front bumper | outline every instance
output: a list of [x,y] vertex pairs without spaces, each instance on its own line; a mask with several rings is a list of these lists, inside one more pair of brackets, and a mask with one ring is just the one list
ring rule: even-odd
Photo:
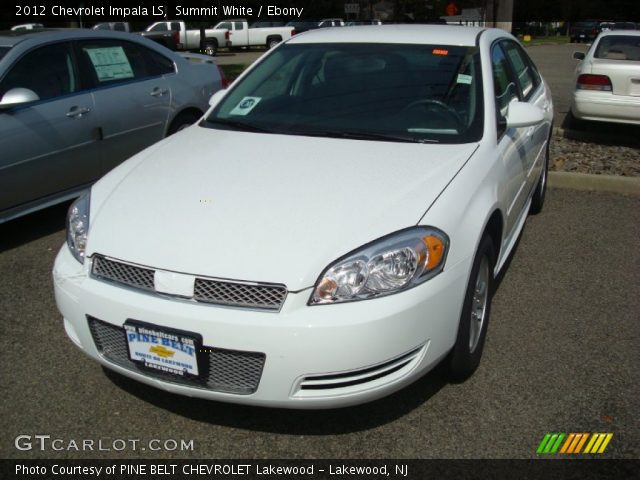
[[[91,259],[79,265],[64,244],[57,256],[53,273],[56,302],[64,318],[65,330],[73,342],[88,355],[107,367],[141,382],[178,394],[227,402],[286,408],[331,408],[363,403],[390,394],[417,379],[439,362],[454,345],[471,259],[449,266],[439,275],[417,287],[398,294],[367,301],[311,307],[307,305],[311,289],[289,294],[280,312],[259,311],[202,304],[143,292],[100,281],[90,276]],[[89,326],[89,318],[97,319],[107,327],[118,329],[130,318],[163,327],[195,332],[202,335],[203,344],[216,350],[264,354],[265,360],[257,388],[251,394],[237,394],[182,383],[151,375],[142,370],[115,362],[99,351]]]
[[576,118],[584,120],[600,121],[620,123],[640,124],[640,96],[618,95],[614,95],[610,92],[575,90],[572,97],[571,111]]

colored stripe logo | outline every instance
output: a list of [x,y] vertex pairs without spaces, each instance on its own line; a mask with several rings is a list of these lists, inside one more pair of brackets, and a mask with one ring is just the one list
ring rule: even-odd
[[537,454],[601,454],[604,452],[612,438],[613,433],[547,433],[543,438],[536,451]]

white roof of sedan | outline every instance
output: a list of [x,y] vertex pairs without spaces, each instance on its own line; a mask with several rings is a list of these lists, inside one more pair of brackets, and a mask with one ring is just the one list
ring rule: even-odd
[[388,43],[475,46],[479,34],[487,29],[479,27],[474,27],[443,25],[411,25],[360,26],[327,28],[308,31],[293,37],[288,43]]

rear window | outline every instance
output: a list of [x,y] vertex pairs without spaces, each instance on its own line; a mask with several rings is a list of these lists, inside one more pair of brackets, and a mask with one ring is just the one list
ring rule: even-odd
[[594,54],[594,58],[602,59],[617,60],[640,61],[640,36],[622,35],[609,35],[601,38]]

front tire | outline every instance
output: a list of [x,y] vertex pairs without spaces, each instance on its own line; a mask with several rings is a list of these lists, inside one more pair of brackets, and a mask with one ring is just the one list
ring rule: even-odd
[[483,351],[490,315],[494,281],[493,270],[495,263],[495,251],[491,238],[485,234],[481,241],[475,256],[465,296],[457,334],[456,342],[449,356],[449,370],[450,378],[456,382],[464,381],[472,375],[478,368]]

